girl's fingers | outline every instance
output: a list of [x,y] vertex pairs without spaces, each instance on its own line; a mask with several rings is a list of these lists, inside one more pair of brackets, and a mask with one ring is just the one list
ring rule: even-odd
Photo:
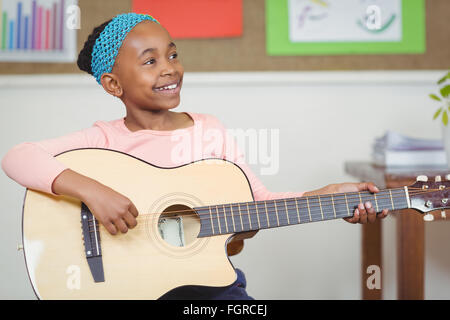
[[377,213],[377,218],[382,219],[386,218],[386,215],[387,217],[389,211],[388,209],[384,209],[383,211],[382,209],[382,212]]
[[114,235],[117,234],[117,229],[113,223],[109,222],[106,222],[102,224],[104,225],[104,226],[110,234]]
[[133,203],[131,203],[129,208],[129,212],[135,217],[137,217],[139,214],[137,209]]
[[367,212],[368,222],[371,223],[375,222],[377,217],[376,218],[376,213],[370,202],[366,202],[365,205],[366,210]]
[[349,220],[353,223],[358,223],[360,219],[360,213],[358,209],[355,209],[354,214],[352,218]]
[[133,213],[129,211],[128,213],[123,216],[123,218],[125,221],[128,227],[128,228],[132,229],[133,228],[137,225],[137,222],[135,217]]
[[362,182],[357,185],[358,189],[361,191],[367,190],[373,193],[376,193],[380,191],[375,185],[373,182]]
[[114,220],[114,224],[118,230],[119,230],[123,233],[126,233],[128,230],[128,228],[125,222],[122,218],[117,218],[119,219]]
[[367,222],[367,213],[365,208],[363,204],[361,204],[363,203],[359,204],[358,208],[360,213],[360,218],[359,222],[362,224],[366,224]]
[[375,185],[375,184],[371,182],[369,183],[368,184],[368,190],[373,193],[375,193],[379,192],[379,190]]

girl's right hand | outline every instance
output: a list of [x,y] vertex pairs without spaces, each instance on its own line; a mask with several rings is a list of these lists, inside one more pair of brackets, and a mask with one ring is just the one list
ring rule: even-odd
[[118,231],[125,233],[130,229],[134,228],[137,224],[136,218],[138,215],[138,211],[130,199],[108,187],[99,183],[90,193],[89,195],[84,196],[82,200],[88,207],[99,222],[107,229],[110,234],[114,235],[118,233]]
[[97,181],[69,169],[66,169],[57,176],[52,185],[52,189],[55,194],[61,195],[65,195],[77,198],[87,205],[91,212],[102,225],[106,228],[108,232],[114,235],[120,232],[125,233],[130,229],[134,228],[137,224],[138,211],[130,199]]

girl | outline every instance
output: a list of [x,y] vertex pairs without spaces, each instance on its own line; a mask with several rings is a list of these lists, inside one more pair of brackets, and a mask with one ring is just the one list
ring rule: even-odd
[[[80,69],[93,75],[106,92],[122,100],[126,110],[126,117],[108,122],[98,121],[92,127],[59,138],[33,143],[23,143],[11,149],[2,160],[2,168],[8,176],[27,188],[33,189],[56,195],[65,195],[77,198],[86,204],[101,224],[112,234],[125,233],[137,225],[138,210],[128,198],[95,180],[77,173],[56,160],[54,156],[68,150],[87,147],[115,149],[162,167],[179,166],[181,161],[174,156],[174,148],[179,147],[180,141],[189,141],[200,127],[205,132],[219,132],[222,138],[212,148],[201,141],[201,152],[195,152],[183,161],[187,163],[204,158],[222,158],[237,163],[248,177],[255,200],[264,200],[366,190],[373,192],[380,191],[371,183],[354,183],[332,184],[310,192],[272,193],[266,189],[245,163],[233,139],[228,136],[223,125],[211,115],[170,111],[179,105],[184,71],[178,57],[176,46],[167,31],[152,16],[131,13],[119,15],[97,27],[88,38],[78,57],[78,65]],[[214,299],[250,299],[245,290],[245,277],[238,269],[238,280],[228,287],[219,289],[188,287],[173,290],[163,298]],[[387,216],[387,209],[377,215],[368,201],[355,209],[353,217],[345,218],[350,223],[366,223]]]

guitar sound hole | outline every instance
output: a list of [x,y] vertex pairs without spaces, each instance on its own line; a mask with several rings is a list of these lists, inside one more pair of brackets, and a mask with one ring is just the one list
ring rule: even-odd
[[180,205],[173,205],[165,209],[158,219],[158,231],[163,240],[172,246],[181,247],[187,246],[195,241],[200,231],[200,221],[198,215],[190,208],[184,205]]

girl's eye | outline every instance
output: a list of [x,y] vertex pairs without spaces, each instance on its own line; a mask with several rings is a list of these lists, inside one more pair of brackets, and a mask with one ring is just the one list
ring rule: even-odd
[[170,56],[172,59],[176,59],[178,57],[178,53],[175,53]]
[[154,64],[156,60],[152,58],[152,59],[149,60],[144,63],[145,64]]

